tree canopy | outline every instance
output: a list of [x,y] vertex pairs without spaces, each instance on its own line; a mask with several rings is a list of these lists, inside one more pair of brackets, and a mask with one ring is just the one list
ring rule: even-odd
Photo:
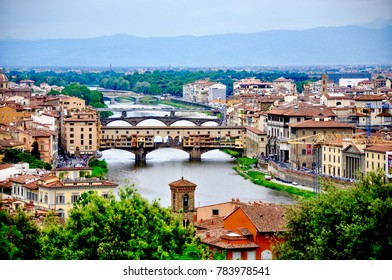
[[287,214],[287,231],[283,234],[284,242],[278,244],[275,250],[279,259],[301,260],[305,259],[314,260],[321,259],[325,260],[384,259],[392,259],[392,185],[384,183],[385,174],[381,171],[366,174],[358,184],[346,190],[337,188],[330,185],[326,187],[326,193],[320,195],[316,198],[302,201],[292,207]]
[[150,203],[141,196],[135,189],[128,187],[120,191],[120,197],[117,201],[113,196],[107,199],[94,192],[83,193],[72,209],[64,227],[57,225],[51,225],[45,229],[42,240],[42,259],[89,259],[94,260],[99,259],[112,260],[116,259],[151,260],[180,259],[205,259],[210,255],[206,246],[200,243],[200,239],[196,237],[195,230],[192,226],[185,228],[178,218],[172,216],[170,209],[160,207],[157,201]]

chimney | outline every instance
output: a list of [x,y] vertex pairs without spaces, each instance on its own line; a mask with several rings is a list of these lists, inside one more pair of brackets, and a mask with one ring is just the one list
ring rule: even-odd
[[206,238],[210,238],[210,232],[208,230],[206,233]]

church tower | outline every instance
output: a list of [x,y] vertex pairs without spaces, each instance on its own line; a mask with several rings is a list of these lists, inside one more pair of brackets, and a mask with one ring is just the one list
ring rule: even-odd
[[178,214],[182,212],[182,217],[184,227],[188,225],[194,220],[195,208],[195,190],[197,185],[187,180],[182,177],[181,179],[173,182],[169,184],[171,192],[171,206],[173,214]]
[[328,84],[328,76],[327,74],[323,74],[322,77],[322,95],[323,95],[327,94]]

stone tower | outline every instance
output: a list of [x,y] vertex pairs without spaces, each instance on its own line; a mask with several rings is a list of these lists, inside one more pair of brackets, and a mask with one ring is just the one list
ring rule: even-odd
[[328,76],[327,74],[323,74],[322,77],[322,95],[323,95],[327,94],[328,84]]
[[172,213],[177,214],[182,213],[183,226],[186,226],[193,222],[194,218],[195,210],[195,190],[197,185],[187,180],[182,177],[181,179],[173,182],[169,184],[171,192],[171,203]]

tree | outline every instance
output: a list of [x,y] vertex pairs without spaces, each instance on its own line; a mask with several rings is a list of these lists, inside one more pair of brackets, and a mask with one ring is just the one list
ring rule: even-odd
[[40,160],[40,154],[38,146],[38,142],[36,141],[34,141],[32,145],[31,155],[35,158],[39,160]]
[[39,259],[41,250],[40,239],[40,231],[37,225],[30,215],[20,210],[16,214],[12,216],[3,211],[0,211],[0,259],[21,259],[28,260]]
[[116,201],[113,195],[108,199],[102,197],[95,192],[84,193],[75,204],[66,223],[65,227],[51,226],[46,230],[42,242],[43,246],[42,255],[44,259],[140,259],[146,260],[169,259],[206,259],[210,255],[206,246],[200,243],[200,239],[195,236],[195,229],[191,227],[184,228],[179,218],[173,218],[170,209],[162,208],[156,200],[151,204],[137,193],[135,189],[126,186],[125,190],[120,190],[120,199]]
[[279,259],[325,259],[337,260],[370,259],[392,259],[392,204],[392,185],[384,183],[384,174],[380,169],[379,171],[366,174],[360,182],[350,189],[339,189],[331,185],[326,186],[326,193],[322,194],[317,198],[302,201],[290,209],[287,214],[287,231],[283,234],[284,242],[278,244],[275,250]]

